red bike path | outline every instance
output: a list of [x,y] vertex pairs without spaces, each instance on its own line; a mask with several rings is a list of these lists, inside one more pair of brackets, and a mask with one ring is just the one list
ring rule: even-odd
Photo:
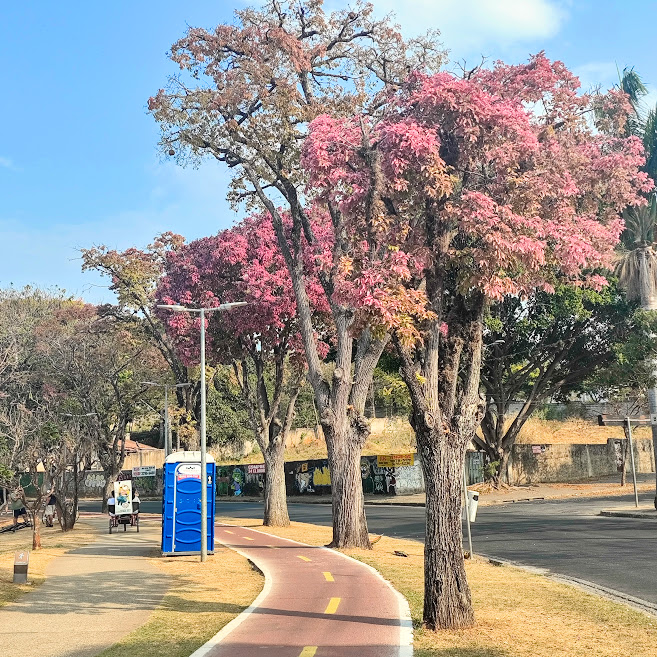
[[190,657],[253,657],[259,655],[272,657],[412,657],[412,628],[407,601],[373,569],[336,551],[321,547],[314,547],[247,528],[235,526],[217,525],[215,535],[216,541],[234,549],[252,561],[265,574],[265,586],[252,605]]

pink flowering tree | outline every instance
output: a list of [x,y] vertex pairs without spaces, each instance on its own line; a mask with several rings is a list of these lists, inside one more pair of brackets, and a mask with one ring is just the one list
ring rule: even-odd
[[[490,302],[539,290],[551,292],[558,281],[598,288],[607,284],[601,272],[610,267],[613,250],[623,226],[619,213],[627,204],[642,203],[640,194],[651,186],[641,168],[644,149],[637,138],[615,138],[631,106],[619,91],[602,96],[578,95],[579,81],[562,65],[539,54],[522,66],[497,65],[458,77],[450,73],[412,74],[406,84],[385,98],[383,113],[377,120],[365,115],[342,120],[323,116],[312,121],[303,160],[311,176],[312,191],[342,220],[353,243],[340,264],[352,277],[344,293],[371,305],[390,328],[412,403],[411,418],[424,471],[427,497],[426,516],[424,624],[431,629],[470,626],[474,621],[462,547],[461,506],[464,456],[485,411],[480,382],[484,320]],[[432,315],[419,318],[401,310],[395,296],[372,294],[372,284],[390,280],[416,295],[419,307]],[[360,265],[374,249],[362,250],[363,239],[386,247],[391,255],[373,264],[364,281]]]
[[[178,303],[209,307],[232,301],[246,301],[250,305],[224,313],[211,313],[207,318],[207,353],[211,362],[227,364],[232,367],[246,404],[253,430],[265,460],[264,525],[289,526],[284,473],[284,447],[293,419],[295,403],[305,378],[306,366],[299,330],[295,299],[288,271],[278,245],[271,220],[265,213],[248,217],[236,226],[215,236],[197,240],[170,252],[167,257],[165,275],[160,281],[157,294],[162,303]],[[199,360],[199,319],[183,313],[161,315],[184,363],[193,363]],[[319,316],[328,310],[323,291],[315,278],[309,275],[307,287],[317,326],[321,323]],[[318,348],[324,354],[328,346],[317,335]]]
[[[208,156],[226,165],[231,174],[231,200],[264,208],[270,213],[296,298],[300,334],[327,448],[331,472],[334,546],[370,547],[363,501],[360,455],[370,430],[364,411],[366,397],[378,359],[389,339],[384,327],[367,309],[347,303],[341,289],[344,271],[339,267],[347,239],[339,216],[330,216],[331,247],[326,247],[313,228],[311,214],[304,205],[305,173],[300,166],[300,152],[310,121],[324,113],[344,117],[376,102],[375,95],[383,88],[400,84],[411,69],[436,70],[445,56],[435,34],[405,42],[390,17],[375,19],[372,4],[358,0],[342,11],[324,12],[322,0],[267,0],[259,7],[235,11],[235,20],[211,30],[193,28],[171,47],[171,58],[181,71],[149,100],[149,108],[162,130],[161,149],[184,165]],[[335,366],[327,377],[327,364],[318,350],[305,270],[307,252],[324,254],[319,278],[330,306],[335,335]],[[278,204],[283,204],[294,224],[289,243]]]

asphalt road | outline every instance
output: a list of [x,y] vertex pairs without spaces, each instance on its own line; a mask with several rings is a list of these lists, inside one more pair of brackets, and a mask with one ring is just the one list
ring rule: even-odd
[[[650,520],[602,517],[597,515],[602,508],[633,504],[632,495],[624,497],[552,500],[499,505],[479,508],[476,523],[472,524],[473,552],[547,569],[552,572],[596,583],[657,605],[657,522]],[[424,537],[424,507],[374,506],[365,507],[370,532],[422,541]],[[296,521],[331,525],[331,510],[328,504],[289,504],[290,518]],[[245,518],[262,516],[262,505],[254,502],[217,502],[217,515]],[[142,502],[142,510],[146,512],[160,512],[161,504],[157,502]],[[640,497],[641,503],[652,503],[652,495],[646,494]],[[80,507],[95,511],[97,504],[86,503]]]

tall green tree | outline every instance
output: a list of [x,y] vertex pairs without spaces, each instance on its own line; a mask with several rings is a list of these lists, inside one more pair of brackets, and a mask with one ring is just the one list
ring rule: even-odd
[[568,285],[559,285],[553,294],[538,291],[525,299],[513,295],[492,306],[484,335],[486,348],[482,368],[481,379],[486,398],[486,410],[481,424],[482,436],[475,436],[475,442],[486,451],[491,462],[497,463],[497,481],[507,481],[507,465],[510,451],[524,424],[538,406],[556,397],[565,399],[598,371],[615,363],[622,344],[631,336],[635,327],[631,305],[614,283],[599,291]]

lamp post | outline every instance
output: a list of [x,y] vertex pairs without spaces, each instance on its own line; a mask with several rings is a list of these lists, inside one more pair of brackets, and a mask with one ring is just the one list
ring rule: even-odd
[[206,386],[205,363],[205,314],[211,312],[229,310],[236,307],[247,305],[247,302],[233,302],[207,308],[191,308],[177,304],[157,305],[158,308],[179,312],[198,313],[200,317],[200,370],[201,406],[200,431],[201,453],[201,552],[200,561],[205,562],[207,558],[207,464],[206,441]]
[[141,383],[145,385],[163,387],[165,392],[165,408],[164,421],[165,425],[164,429],[165,439],[165,457],[169,455],[173,450],[173,446],[170,442],[170,428],[168,406],[168,391],[172,388],[174,389],[186,387],[191,385],[190,383],[172,384],[164,384],[153,382],[145,381]]

